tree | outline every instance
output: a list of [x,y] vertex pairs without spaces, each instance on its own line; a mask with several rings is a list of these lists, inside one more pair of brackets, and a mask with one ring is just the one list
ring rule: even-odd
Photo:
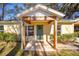
[[74,12],[78,11],[79,9],[79,4],[77,3],[64,3],[61,9],[59,10],[62,12],[66,14],[65,18],[70,18]]

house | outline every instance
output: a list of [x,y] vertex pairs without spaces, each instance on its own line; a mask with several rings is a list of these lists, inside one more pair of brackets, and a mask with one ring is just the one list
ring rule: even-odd
[[[54,36],[54,46],[56,49],[57,39],[57,35],[58,33],[62,35],[62,34],[66,34],[75,33],[73,32],[79,29],[79,19],[73,20],[64,20],[63,17],[66,16],[62,13],[56,10],[52,9],[40,4],[37,4],[36,6],[29,8],[31,9],[26,10],[21,13],[17,14],[16,16],[19,20],[20,22],[21,20],[21,25],[12,25],[13,26],[9,25],[4,25],[4,32],[10,32],[19,34],[19,31],[21,31],[22,37],[21,36],[23,43],[21,43],[25,45],[25,41],[29,41],[35,39],[33,40],[42,41],[46,42],[46,40],[50,40],[50,35],[53,34]],[[19,30],[19,27],[21,26],[21,30]],[[78,29],[73,29],[76,27]],[[15,27],[15,31],[14,29]]]

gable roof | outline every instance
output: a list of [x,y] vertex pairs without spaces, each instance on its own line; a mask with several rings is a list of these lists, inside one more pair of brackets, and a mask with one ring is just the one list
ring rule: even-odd
[[21,13],[17,14],[16,17],[21,17],[26,15],[36,10],[37,10],[41,9],[49,12],[56,15],[56,16],[63,17],[66,15],[62,13],[53,9],[49,8],[46,6],[39,4],[38,4],[34,7],[32,7],[26,10]]

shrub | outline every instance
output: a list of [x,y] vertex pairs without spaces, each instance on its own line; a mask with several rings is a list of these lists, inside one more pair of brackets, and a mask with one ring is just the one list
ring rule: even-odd
[[10,41],[14,42],[15,40],[16,42],[17,36],[15,33],[5,33],[5,40],[9,42]]
[[54,37],[54,35],[52,33],[50,36],[50,39],[53,39]]
[[62,35],[60,35],[57,37],[58,41],[58,42],[62,42],[63,40],[63,39]]
[[76,38],[78,34],[77,33],[74,33],[70,34],[65,34],[58,36],[58,42],[64,42],[75,41],[75,37]]
[[4,33],[2,32],[0,32],[0,40],[4,40]]
[[16,41],[17,37],[18,36],[14,33],[8,33],[0,32],[0,40],[3,41],[13,41],[11,42]]

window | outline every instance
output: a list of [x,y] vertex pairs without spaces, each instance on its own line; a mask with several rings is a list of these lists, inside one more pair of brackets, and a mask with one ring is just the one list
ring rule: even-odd
[[43,25],[37,25],[37,39],[41,40],[42,38],[43,40]]
[[60,35],[61,33],[61,25],[59,23],[57,26],[57,35]]
[[4,27],[2,26],[0,26],[0,32],[4,32]]
[[75,26],[74,29],[74,31],[79,31],[79,26]]
[[34,34],[34,26],[28,26],[28,36],[33,36]]

